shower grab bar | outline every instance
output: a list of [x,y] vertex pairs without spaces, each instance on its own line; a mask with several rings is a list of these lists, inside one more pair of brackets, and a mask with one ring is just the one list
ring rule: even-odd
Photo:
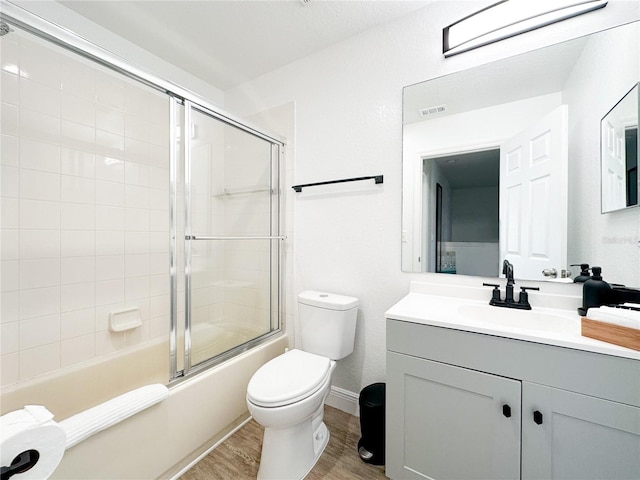
[[286,240],[288,236],[200,236],[186,235],[184,240]]
[[375,180],[375,184],[379,184],[383,183],[383,175],[374,175],[376,176],[355,177],[351,178],[334,180],[321,182],[311,183],[307,184],[295,185],[291,187],[297,192],[301,192],[303,188],[307,187],[324,185],[342,183],[348,182],[368,180],[372,179]]

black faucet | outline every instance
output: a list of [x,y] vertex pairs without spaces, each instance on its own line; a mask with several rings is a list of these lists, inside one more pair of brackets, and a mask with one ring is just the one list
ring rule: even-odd
[[531,310],[531,306],[529,303],[527,290],[539,290],[539,287],[520,287],[521,291],[517,302],[514,301],[514,293],[513,295],[515,281],[514,278],[514,271],[513,266],[506,258],[503,263],[503,268],[502,272],[505,276],[507,280],[505,288],[505,299],[501,300],[501,293],[498,284],[483,283],[484,286],[489,286],[494,287],[492,293],[492,297],[489,303],[490,305],[494,306],[527,310]]
[[513,275],[514,274],[513,265],[509,261],[505,259],[503,263],[503,268],[502,272],[505,276],[507,280],[505,291],[505,303],[513,303],[514,300],[513,295],[513,290],[515,282]]

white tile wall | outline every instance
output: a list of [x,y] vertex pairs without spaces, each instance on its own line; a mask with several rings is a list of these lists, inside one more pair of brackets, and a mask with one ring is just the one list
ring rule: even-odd
[[[0,43],[0,64],[2,69],[0,142],[1,216],[1,385],[8,385],[168,334],[169,318],[169,189],[169,154],[168,97],[17,30]],[[108,331],[108,313],[126,306],[138,306],[143,314],[143,326],[133,331],[116,333]]]

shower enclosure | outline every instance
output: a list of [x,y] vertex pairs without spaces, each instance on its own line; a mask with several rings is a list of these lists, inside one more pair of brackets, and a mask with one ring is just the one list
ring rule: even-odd
[[281,284],[282,241],[280,177],[284,141],[223,112],[205,100],[165,80],[131,67],[120,59],[40,19],[8,8],[2,12],[0,55],[2,74],[1,170],[2,232],[2,389],[4,394],[28,382],[70,367],[110,360],[121,351],[161,344],[165,355],[151,367],[158,372],[147,376],[166,383],[211,366],[244,351],[280,332],[282,315]]
[[174,247],[184,261],[184,265],[176,264],[178,274],[173,279],[174,291],[185,292],[185,309],[175,308],[174,317],[186,320],[176,324],[185,327],[175,338],[184,337],[184,355],[178,355],[172,369],[175,374],[185,373],[214,359],[223,359],[251,346],[267,335],[279,330],[280,292],[280,244],[284,237],[279,234],[279,162],[281,146],[265,137],[230,124],[210,110],[191,102],[185,102],[183,106],[176,104],[173,111],[179,121],[174,123],[190,127],[173,138],[184,138],[184,149],[177,143],[175,151],[184,151],[184,155],[176,155],[178,193],[174,198],[174,212],[186,212],[184,224],[176,221],[176,238],[185,240]]

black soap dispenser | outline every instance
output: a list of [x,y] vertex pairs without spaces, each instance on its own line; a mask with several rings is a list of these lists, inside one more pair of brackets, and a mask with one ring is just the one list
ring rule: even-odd
[[601,267],[594,266],[592,269],[593,275],[590,279],[586,280],[583,285],[583,304],[582,308],[578,308],[578,313],[584,317],[587,313],[588,308],[593,307],[598,307],[607,303],[609,303],[609,299],[611,295],[611,287],[608,283],[604,281],[601,275]]
[[573,264],[570,266],[580,266],[581,270],[580,274],[574,278],[573,282],[576,283],[583,283],[590,279],[591,277],[589,273],[589,264],[583,263],[581,264]]

